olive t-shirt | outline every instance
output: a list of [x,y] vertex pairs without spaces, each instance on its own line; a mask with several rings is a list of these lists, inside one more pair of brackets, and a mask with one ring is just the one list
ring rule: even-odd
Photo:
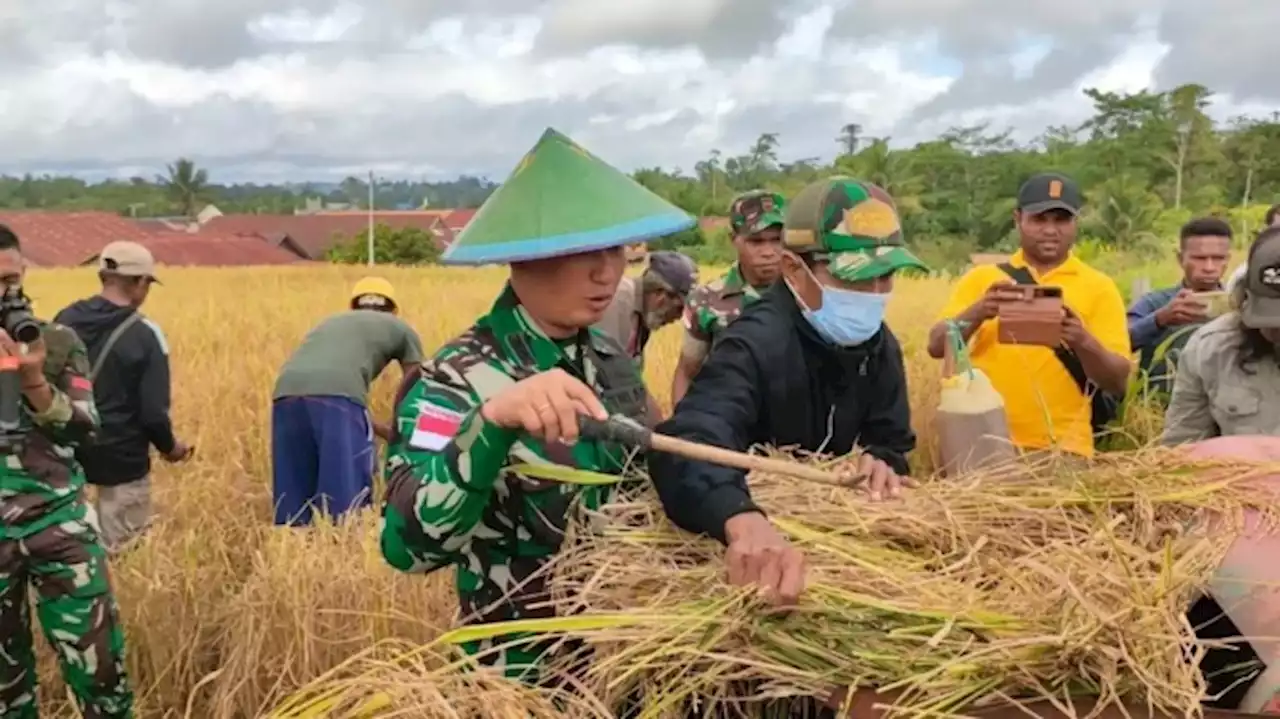
[[370,385],[393,359],[403,365],[423,362],[423,351],[419,337],[409,325],[394,315],[375,310],[351,310],[330,317],[311,330],[281,369],[273,391],[273,400],[285,397],[324,395],[348,397],[364,406]]

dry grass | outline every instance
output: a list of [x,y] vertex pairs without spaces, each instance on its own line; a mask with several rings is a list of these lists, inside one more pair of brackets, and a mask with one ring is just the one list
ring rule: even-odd
[[[322,526],[298,533],[271,528],[269,396],[276,370],[311,325],[344,305],[347,290],[364,270],[326,266],[306,269],[166,270],[145,310],[164,328],[173,351],[174,417],[179,434],[197,446],[196,459],[179,469],[158,463],[155,476],[157,522],[146,542],[111,566],[126,626],[131,680],[139,696],[139,717],[252,717],[358,651],[392,637],[416,644],[430,639],[451,621],[454,605],[446,572],[427,578],[398,575],[382,563],[374,538],[375,517],[372,512],[358,526],[342,529]],[[431,350],[454,335],[490,306],[504,276],[500,270],[380,270],[395,283],[405,315]],[[924,332],[945,299],[945,280],[904,280],[890,305],[890,322],[903,339],[921,448],[916,464],[927,468],[934,441],[928,427],[937,395],[937,365],[923,353]],[[94,293],[97,283],[92,271],[33,271],[27,283],[40,313],[49,316],[74,299]],[[666,400],[678,345],[678,331],[673,327],[657,334],[646,372],[657,397]],[[61,686],[47,652],[42,652],[42,690],[49,716],[65,715]],[[373,410],[385,418],[399,372],[393,368],[375,387]]]

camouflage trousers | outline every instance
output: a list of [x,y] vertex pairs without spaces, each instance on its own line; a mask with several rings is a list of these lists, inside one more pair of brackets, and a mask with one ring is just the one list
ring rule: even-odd
[[70,687],[83,719],[125,719],[133,716],[133,698],[124,667],[124,638],[108,576],[106,554],[95,527],[87,520],[71,518],[19,539],[0,539],[0,719],[34,719],[38,716],[36,664],[28,600],[29,590],[34,590],[37,616],[46,639],[56,651],[64,681]]

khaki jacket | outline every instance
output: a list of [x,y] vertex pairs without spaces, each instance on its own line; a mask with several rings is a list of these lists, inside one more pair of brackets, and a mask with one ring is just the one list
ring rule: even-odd
[[1162,444],[1171,446],[1218,436],[1259,435],[1280,435],[1280,362],[1274,359],[1251,362],[1242,367],[1240,361],[1243,349],[1243,341],[1237,312],[1230,312],[1206,324],[1187,341],[1178,363],[1171,400],[1165,416],[1165,426],[1161,439]]

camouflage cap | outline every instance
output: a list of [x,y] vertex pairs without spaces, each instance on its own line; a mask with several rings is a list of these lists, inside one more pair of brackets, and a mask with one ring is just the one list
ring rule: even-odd
[[774,225],[782,226],[784,222],[785,201],[780,194],[764,190],[752,190],[738,194],[730,203],[730,224],[735,235],[754,235]]
[[812,253],[824,255],[834,276],[845,281],[859,281],[878,278],[902,269],[929,270],[904,244],[900,221],[893,199],[881,188],[871,183],[846,177],[834,177],[807,185],[787,206],[783,242],[785,248],[799,254]]

